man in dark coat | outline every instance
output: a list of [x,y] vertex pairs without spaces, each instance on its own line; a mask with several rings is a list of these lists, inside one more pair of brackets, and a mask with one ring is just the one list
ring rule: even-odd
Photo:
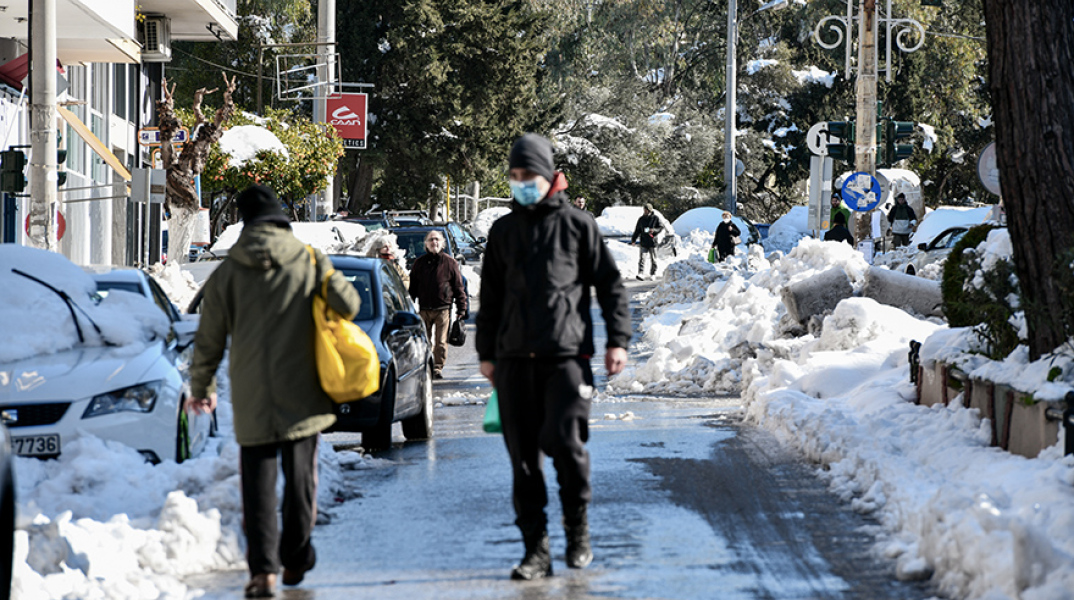
[[657,269],[656,258],[656,237],[663,228],[662,224],[658,216],[654,214],[654,210],[652,204],[646,203],[643,208],[643,214],[638,220],[630,244],[640,243],[637,279],[643,280],[646,257],[648,257],[651,265],[650,278],[655,277]]
[[[332,267],[328,258],[317,249],[312,253],[295,237],[274,193],[265,186],[255,185],[243,191],[236,200],[245,225],[238,241],[206,282],[191,366],[191,396],[186,409],[209,412],[215,409],[216,397],[208,389],[228,347],[234,431],[240,452],[244,531],[247,539],[247,560],[251,579],[245,589],[246,598],[273,596],[278,570],[283,566],[283,584],[296,585],[315,564],[316,556],[311,540],[316,512],[318,433],[335,423],[334,404],[320,386],[314,352],[313,299]],[[360,310],[360,296],[338,271],[330,276],[325,301],[340,314],[350,319]],[[281,533],[278,522],[276,483],[280,467],[285,478]]]
[[723,213],[721,223],[717,226],[712,247],[717,249],[718,259],[721,263],[727,256],[734,255],[735,251],[736,243],[734,238],[738,238],[741,234],[739,228],[733,223],[731,213],[727,211]]
[[513,211],[497,220],[489,232],[482,273],[481,308],[476,320],[476,344],[481,370],[497,390],[502,427],[513,470],[513,503],[525,546],[525,557],[510,573],[513,579],[536,579],[553,574],[545,509],[548,501],[543,471],[544,455],[550,456],[557,471],[567,544],[566,561],[570,568],[585,568],[593,559],[588,532],[587,506],[591,499],[589,455],[585,447],[594,381],[589,361],[594,352],[590,289],[594,288],[606,323],[607,345],[604,362],[610,376],[623,370],[631,328],[627,297],[617,266],[600,233],[595,220],[568,204],[566,177],[554,170],[551,143],[542,136],[527,133],[512,145],[509,161]]
[[887,218],[891,227],[893,238],[893,247],[907,246],[914,227],[917,223],[915,212],[912,207],[907,204],[906,198],[904,193],[899,193],[896,197],[896,204],[888,213]]
[[459,266],[456,260],[443,251],[445,242],[440,230],[431,230],[425,238],[426,253],[414,260],[410,274],[409,293],[419,303],[419,313],[427,328],[429,338],[434,342],[434,379],[443,379],[442,370],[446,361],[451,307],[454,300],[459,320],[469,318],[468,301]]
[[836,212],[833,217],[834,222],[832,228],[824,234],[824,241],[843,241],[854,247],[854,239],[847,227],[846,218],[841,212]]

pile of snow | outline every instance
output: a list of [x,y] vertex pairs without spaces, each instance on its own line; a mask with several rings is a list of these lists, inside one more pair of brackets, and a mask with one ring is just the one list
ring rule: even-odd
[[474,236],[487,238],[492,225],[497,219],[511,212],[510,206],[496,206],[481,211],[474,219],[470,226],[470,231]]
[[[0,364],[19,360],[41,354],[49,354],[69,349],[81,344],[89,346],[141,344],[166,337],[170,326],[168,319],[150,298],[134,293],[112,293],[96,304],[92,298],[96,294],[97,286],[90,275],[60,254],[14,244],[2,244],[0,248],[0,265],[7,267],[0,270]],[[61,296],[47,286],[66,294],[76,307],[69,307]],[[17,270],[44,282],[37,282],[14,271]],[[79,326],[85,342],[79,341]],[[93,324],[100,329],[99,335]]]
[[789,211],[774,222],[769,229],[768,236],[763,243],[767,251],[779,251],[785,253],[790,252],[798,243],[801,239],[812,236],[812,232],[808,227],[808,206],[794,206]]
[[[360,242],[366,235],[367,231],[365,227],[357,223],[345,221],[325,221],[323,222],[294,222],[290,224],[294,235],[302,242],[328,253],[364,253],[367,248],[359,248]],[[219,257],[225,256],[227,252],[238,240],[244,225],[240,222],[229,226],[225,229],[210,248],[211,252]]]
[[640,206],[614,206],[605,208],[596,220],[602,235],[606,237],[620,237],[633,235],[638,219],[643,216],[644,208]]
[[221,152],[229,156],[229,166],[233,168],[241,168],[249,161],[254,160],[259,152],[265,151],[278,153],[289,161],[289,151],[277,136],[266,128],[258,125],[243,125],[229,128],[221,136],[218,142]]
[[[1019,598],[1069,598],[1074,585],[1074,538],[1068,525],[1074,521],[1074,456],[1062,457],[1062,440],[1031,460],[990,447],[990,425],[976,409],[967,409],[961,394],[944,406],[923,407],[912,402],[917,392],[909,378],[908,341],[924,341],[921,357],[926,367],[936,361],[957,362],[968,372],[1030,392],[1038,399],[1058,398],[1070,390],[1074,362],[1068,351],[1031,364],[1023,347],[1003,361],[990,361],[975,352],[979,343],[969,329],[953,329],[858,296],[841,301],[815,333],[793,338],[781,332],[781,317],[787,312],[778,299],[781,288],[839,266],[859,293],[867,266],[859,253],[844,244],[802,239],[788,254],[755,261],[752,255],[712,266],[696,257],[668,266],[665,278],[642,305],[650,314],[639,329],[646,334],[637,344],[652,357],[610,380],[609,390],[674,394],[743,392],[747,421],[770,430],[806,458],[823,466],[817,472],[854,510],[873,515],[883,526],[877,550],[896,561],[898,578],[929,578],[949,597],[980,599]],[[988,260],[1001,259],[1010,247],[999,233],[977,249]],[[1064,374],[1059,381],[1047,381],[1056,366]]]

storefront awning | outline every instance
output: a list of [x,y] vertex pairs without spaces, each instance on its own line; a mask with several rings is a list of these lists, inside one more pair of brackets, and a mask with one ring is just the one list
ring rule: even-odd
[[98,138],[91,131],[73,112],[61,106],[57,106],[57,110],[60,115],[85,142],[111,167],[126,181],[132,181],[132,176],[117,156]]

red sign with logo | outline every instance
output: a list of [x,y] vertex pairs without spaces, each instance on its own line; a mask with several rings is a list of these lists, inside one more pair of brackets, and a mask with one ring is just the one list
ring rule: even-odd
[[327,99],[327,119],[336,129],[344,143],[344,147],[365,149],[366,142],[367,94],[361,93],[354,93],[350,94],[342,94],[337,97],[331,97]]

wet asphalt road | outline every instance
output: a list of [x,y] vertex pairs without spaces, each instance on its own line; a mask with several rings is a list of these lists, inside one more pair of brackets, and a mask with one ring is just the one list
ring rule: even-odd
[[[895,581],[893,562],[872,555],[871,545],[876,524],[848,510],[815,475],[815,467],[801,462],[766,432],[741,424],[738,398],[601,397],[593,406],[589,449],[592,455],[594,499],[590,511],[595,560],[587,570],[566,569],[554,470],[548,461],[549,517],[555,576],[535,583],[508,580],[509,569],[522,557],[522,544],[511,507],[509,462],[501,437],[480,431],[483,406],[458,401],[488,388],[476,372],[472,325],[467,347],[451,350],[445,380],[437,383],[436,394],[447,404],[436,409],[436,438],[428,442],[405,443],[396,424],[394,448],[375,454],[385,462],[372,469],[349,472],[362,496],[336,506],[330,523],[317,526],[314,537],[319,563],[298,588],[282,588],[276,597],[297,600],[373,599],[573,599],[606,598],[671,599],[925,599],[936,593],[925,585]],[[230,572],[190,580],[205,590],[205,598],[240,598],[246,572]],[[325,440],[340,446],[356,444],[357,435],[329,434]],[[632,291],[644,291],[652,285],[630,282]],[[600,388],[603,369],[593,360]]]

